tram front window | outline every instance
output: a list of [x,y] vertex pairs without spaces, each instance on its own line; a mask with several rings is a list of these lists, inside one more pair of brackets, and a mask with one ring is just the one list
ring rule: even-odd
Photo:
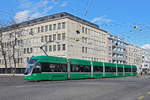
[[28,64],[33,64],[38,60],[36,59],[32,59],[28,61]]
[[28,63],[24,74],[26,75],[30,73],[32,69],[33,66],[32,66],[29,64]]
[[24,74],[26,75],[30,73],[35,65],[37,60],[38,59],[33,59],[29,60]]

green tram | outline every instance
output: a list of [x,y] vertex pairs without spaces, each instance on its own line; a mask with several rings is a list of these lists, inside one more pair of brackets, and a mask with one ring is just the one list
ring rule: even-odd
[[25,73],[24,78],[26,80],[61,80],[74,79],[78,79],[97,78],[104,78],[121,77],[134,76],[136,75],[136,71],[137,69],[135,65],[128,65],[109,63],[101,62],[84,60],[76,59],[69,59],[61,57],[47,56],[33,56],[35,57],[31,57],[28,63],[24,75]]

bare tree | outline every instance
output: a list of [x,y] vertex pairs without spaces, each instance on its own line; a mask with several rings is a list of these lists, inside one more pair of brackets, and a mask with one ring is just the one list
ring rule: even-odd
[[23,29],[20,29],[22,28],[18,25],[20,24],[16,24],[16,23],[11,26],[12,30],[12,33],[10,37],[11,39],[12,42],[13,40],[11,48],[12,50],[12,57],[11,55],[12,58],[15,70],[16,73],[17,62],[19,66],[19,60],[18,55],[19,57],[18,53],[19,55],[19,50],[18,46],[20,46],[22,40],[19,40],[19,37],[22,35]]
[[[19,52],[17,46],[19,45],[19,41],[22,41],[20,40],[19,39],[19,38],[22,34],[23,30],[21,29],[21,25],[16,23],[13,21],[12,20],[11,24],[12,25],[8,24],[10,26],[5,26],[0,28],[0,50],[3,57],[4,62],[5,66],[5,73],[7,73],[8,64],[9,65],[11,66],[12,65],[11,63],[12,61],[15,69],[15,73],[16,71],[17,62],[18,63],[20,63],[16,60],[18,59],[17,57],[19,56],[16,56],[18,53]],[[6,40],[6,36],[4,39],[4,31],[8,39],[8,41],[4,41]]]
[[6,60],[7,56],[6,58],[7,54],[7,53],[4,46],[3,38],[3,34],[4,28],[1,27],[0,30],[0,49],[2,56],[4,60],[5,69],[5,73],[7,73],[7,58]]
[[13,50],[12,56],[14,64],[15,72],[16,72],[17,61],[15,60],[17,60],[16,57],[17,59],[16,55],[15,57],[17,49],[16,48],[18,38],[17,37],[18,32],[14,30],[18,28],[18,25],[14,25],[13,27],[14,31],[12,37],[14,42],[12,46],[12,50]]

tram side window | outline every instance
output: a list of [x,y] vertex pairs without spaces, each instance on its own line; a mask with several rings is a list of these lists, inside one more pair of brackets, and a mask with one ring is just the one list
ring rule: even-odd
[[79,72],[79,65],[77,65],[71,64],[71,72]]
[[137,69],[135,68],[133,68],[132,72],[136,72]]
[[105,67],[105,72],[111,72],[111,67]]
[[116,72],[116,68],[114,67],[110,68],[112,69],[112,72]]
[[89,66],[83,65],[79,65],[71,64],[71,72],[91,72],[91,67]]
[[131,72],[131,68],[129,68],[129,72]]
[[128,72],[131,72],[131,68],[128,68]]
[[123,68],[118,67],[118,72],[123,72]]
[[44,72],[50,72],[49,63],[41,63],[41,71]]
[[67,72],[67,65],[66,64],[62,64],[50,63],[41,63],[41,71],[44,72]]
[[41,73],[41,70],[38,68],[34,68],[34,69],[32,73]]
[[67,64],[61,64],[61,66],[63,70],[63,72],[67,72]]
[[125,68],[125,72],[131,72],[131,68]]
[[128,68],[125,68],[125,72],[128,72]]
[[94,72],[103,72],[103,67],[101,66],[94,66]]

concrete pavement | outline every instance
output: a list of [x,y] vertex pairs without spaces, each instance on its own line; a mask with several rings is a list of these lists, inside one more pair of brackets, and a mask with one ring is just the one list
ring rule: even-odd
[[47,81],[33,82],[29,82],[24,80],[23,77],[17,76],[15,77],[0,77],[0,100],[150,100],[150,78],[149,76],[135,77],[115,78],[95,79],[77,80],[57,81]]

